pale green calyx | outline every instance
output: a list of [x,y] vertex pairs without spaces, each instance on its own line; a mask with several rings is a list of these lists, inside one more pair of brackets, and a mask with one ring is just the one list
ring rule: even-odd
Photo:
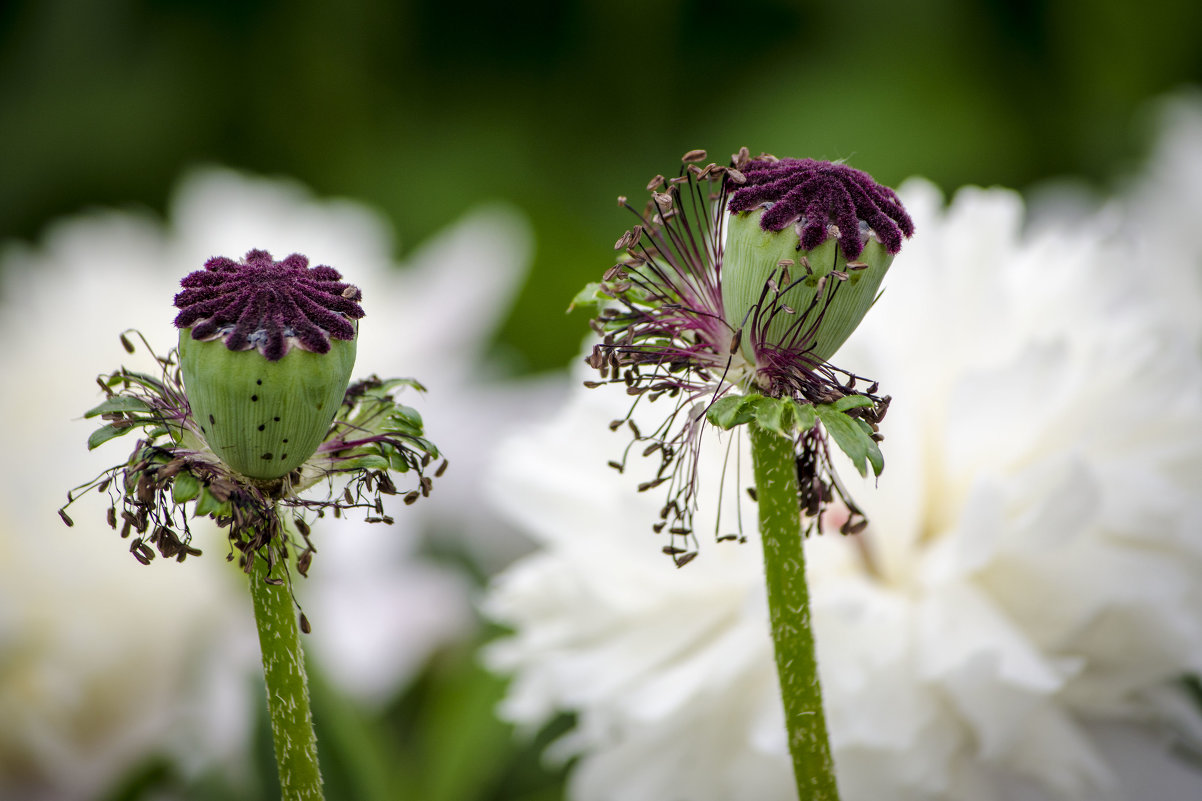
[[[800,236],[794,225],[777,232],[761,228],[762,209],[730,214],[720,281],[725,320],[732,328],[744,331],[739,343],[743,355],[751,364],[756,362],[756,348],[771,347],[805,352],[816,362],[828,361],[859,324],[875,300],[894,256],[870,233],[859,256],[849,262],[840,246],[840,240],[832,235],[811,250],[800,250]],[[854,230],[846,235],[859,236]]]
[[356,340],[333,339],[327,353],[316,353],[294,347],[281,358],[271,362],[255,349],[232,351],[220,340],[199,341],[192,338],[190,329],[180,329],[179,352],[184,385],[194,421],[199,426],[209,448],[231,469],[254,480],[281,479],[311,457],[328,433],[348,387],[356,353]]

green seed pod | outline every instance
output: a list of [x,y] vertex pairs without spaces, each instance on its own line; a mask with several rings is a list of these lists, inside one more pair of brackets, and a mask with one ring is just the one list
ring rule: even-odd
[[339,273],[326,265],[309,269],[307,259],[295,254],[277,263],[264,251],[250,251],[243,262],[218,257],[185,278],[174,302],[181,310],[174,323],[181,329],[179,349],[182,376],[193,419],[211,450],[232,469],[250,478],[268,480],[283,477],[304,463],[323,441],[344,397],[355,361],[357,320],[363,316],[358,288],[341,282]]
[[324,439],[342,401],[351,376],[356,354],[356,341],[333,341],[329,353],[317,354],[294,347],[278,361],[268,361],[255,350],[231,351],[220,341],[199,342],[192,339],[190,330],[180,331],[180,356],[183,379],[192,413],[212,451],[235,471],[254,479],[274,479],[288,474],[308,459]]
[[760,367],[769,351],[790,353],[798,367],[825,364],[857,327],[877,297],[881,282],[904,238],[913,234],[913,224],[893,190],[876,183],[868,174],[837,162],[766,157],[741,161],[731,178],[727,235],[720,278],[724,317],[730,327],[743,332],[740,346],[747,361]]
[[[763,298],[768,305],[775,301],[794,312],[773,314],[762,336],[742,338],[743,355],[754,364],[753,341],[790,350],[805,337],[812,336],[807,344],[815,361],[828,361],[856,328],[875,300],[893,257],[877,239],[868,238],[859,256],[849,262],[833,236],[810,250],[800,250],[800,236],[792,226],[780,231],[765,230],[761,225],[762,209],[730,215],[725,252],[725,269],[722,279],[722,300],[728,321],[737,326]],[[763,291],[770,278],[782,290],[778,296]],[[799,315],[810,309],[807,321],[798,325]],[[821,319],[813,333],[809,328],[820,313]],[[820,286],[824,295],[814,302]]]

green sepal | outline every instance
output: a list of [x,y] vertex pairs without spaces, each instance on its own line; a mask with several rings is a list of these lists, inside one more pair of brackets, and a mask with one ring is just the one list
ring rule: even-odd
[[711,403],[706,412],[707,420],[725,431],[740,425],[747,423],[756,418],[756,403],[764,396],[752,395],[727,395]]
[[590,282],[573,297],[565,313],[571,313],[575,311],[581,311],[592,317],[598,316],[603,306],[613,298],[604,293],[602,284],[598,282]]
[[151,411],[151,407],[139,398],[125,395],[114,395],[84,414],[85,419],[91,418],[108,413],[122,413],[145,412]]
[[172,496],[175,503],[180,504],[197,498],[201,491],[202,487],[200,482],[190,473],[185,470],[179,473],[174,477],[172,485]]
[[836,408],[837,403],[823,404],[816,407],[818,417],[839,448],[846,454],[861,476],[866,476],[870,464],[875,475],[879,476],[884,466],[883,456],[877,444],[872,438],[872,429],[865,421],[851,417]]
[[393,411],[389,414],[387,422],[382,428],[383,431],[399,433],[417,437],[423,433],[423,421],[419,412],[411,407],[395,404]]
[[851,409],[868,407],[873,406],[873,401],[868,397],[864,395],[846,395],[827,405],[838,412],[845,412]]
[[785,438],[792,439],[794,435],[794,402],[788,398],[771,398],[765,397],[760,399],[756,405],[756,422],[762,428]]
[[803,433],[808,431],[816,425],[818,419],[817,412],[814,405],[809,403],[801,403],[795,401],[791,401],[793,408],[796,427]]
[[345,471],[365,469],[370,470],[389,470],[392,466],[390,459],[381,455],[368,453],[335,462],[335,469],[339,471]]
[[233,511],[229,501],[222,502],[217,500],[212,494],[208,487],[203,487],[200,492],[196,502],[194,516],[199,517],[203,517],[211,515],[223,516],[227,516]]
[[389,461],[391,469],[400,473],[406,473],[410,468],[410,464],[406,461],[404,453],[399,449],[385,443],[381,443],[379,447],[381,451]]
[[108,424],[93,432],[89,437],[87,445],[89,450],[93,450],[108,441],[124,435],[134,430],[138,426],[132,425],[125,425],[118,427],[113,424]]

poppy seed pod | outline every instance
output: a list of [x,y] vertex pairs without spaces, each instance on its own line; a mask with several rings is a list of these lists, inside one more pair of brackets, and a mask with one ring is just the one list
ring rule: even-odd
[[[619,201],[638,221],[614,243],[621,255],[599,283],[586,287],[572,302],[594,310],[592,325],[599,338],[587,360],[600,376],[586,385],[620,384],[634,400],[627,416],[610,423],[614,430],[628,423],[636,444],[610,465],[624,471],[628,453],[657,454],[661,462],[654,478],[639,485],[641,492],[666,484],[668,498],[653,529],[676,537],[668,551],[678,566],[692,559],[693,512],[698,503],[696,468],[702,431],[710,424],[726,431],[749,423],[793,442],[801,511],[820,527],[823,509],[837,495],[851,513],[842,529],[847,534],[863,528],[863,517],[835,477],[827,434],[861,474],[880,474],[884,466],[878,427],[890,404],[877,382],[829,362],[878,298],[883,277],[915,226],[894,192],[865,173],[841,163],[750,154],[744,147],[725,165],[709,162],[703,149],[686,152],[677,176],[656,175],[646,187],[652,196],[641,211],[622,196]],[[634,407],[644,398],[650,403],[666,397],[669,407],[664,421],[645,434],[633,421]]]
[[209,448],[233,470],[252,479],[269,480],[284,477],[307,460],[322,442],[343,400],[355,361],[357,320],[363,316],[358,288],[341,282],[339,272],[328,266],[309,267],[306,257],[295,254],[275,263],[266,251],[254,250],[241,263],[221,257],[208,260],[204,269],[184,278],[174,304],[181,310],[174,322],[180,329],[180,364],[189,405]]
[[[748,362],[757,362],[756,347],[802,353],[813,363],[827,362],[853,332],[875,300],[884,277],[905,236],[913,234],[913,224],[891,189],[880,185],[866,173],[843,164],[805,159],[763,159],[750,161],[740,170],[747,181],[731,194],[721,283],[723,307],[727,322],[736,329],[759,314],[757,335],[743,338],[742,347]],[[765,305],[765,289],[773,282],[779,290],[772,304]]]

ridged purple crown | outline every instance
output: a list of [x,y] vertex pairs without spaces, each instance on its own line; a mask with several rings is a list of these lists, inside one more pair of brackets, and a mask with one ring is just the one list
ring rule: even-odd
[[847,259],[855,259],[862,252],[864,244],[859,235],[859,221],[864,221],[890,254],[900,252],[903,238],[913,235],[914,225],[893,190],[879,184],[869,174],[843,164],[811,159],[775,159],[768,157],[749,161],[738,168],[747,181],[740,185],[732,184],[732,193],[728,207],[731,212],[748,211],[769,203],[759,222],[763,230],[778,231],[795,222],[801,222],[801,245],[806,251],[815,248],[830,236],[828,225],[832,223],[838,226],[840,247]]
[[330,339],[353,340],[356,328],[350,321],[364,317],[360,289],[341,281],[341,273],[325,264],[310,268],[306,256],[295,253],[276,263],[266,250],[250,250],[241,263],[222,256],[209,259],[203,269],[190,274],[180,281],[184,290],[175,295],[174,304],[180,311],[173,323],[180,329],[192,327],[191,337],[199,341],[221,337],[230,351],[257,349],[270,361],[277,361],[287,353],[292,338],[302,349],[323,354],[330,350]]

